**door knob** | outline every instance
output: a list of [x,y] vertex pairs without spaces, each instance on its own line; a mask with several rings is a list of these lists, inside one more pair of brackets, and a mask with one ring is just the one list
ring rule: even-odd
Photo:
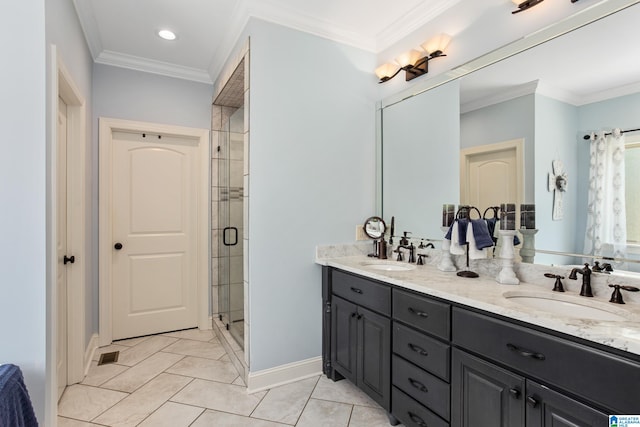
[[114,248],[117,250],[121,250],[123,246],[120,242],[116,242],[118,243],[115,243]]
[[75,263],[75,256],[68,257],[67,255],[64,255],[63,260],[63,264],[66,265],[67,263],[71,263],[71,264]]

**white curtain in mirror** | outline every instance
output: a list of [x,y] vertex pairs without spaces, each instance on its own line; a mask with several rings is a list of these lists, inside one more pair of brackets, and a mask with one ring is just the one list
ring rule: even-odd
[[587,224],[584,253],[610,257],[625,258],[627,238],[626,227],[625,192],[625,138],[620,129],[614,129],[609,136],[603,132],[592,136],[590,143],[590,164]]

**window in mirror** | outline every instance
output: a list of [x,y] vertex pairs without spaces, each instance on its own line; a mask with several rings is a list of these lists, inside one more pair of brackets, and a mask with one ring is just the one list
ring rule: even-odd
[[625,148],[625,187],[627,234],[627,243],[633,245],[640,245],[640,149],[640,136],[627,137]]

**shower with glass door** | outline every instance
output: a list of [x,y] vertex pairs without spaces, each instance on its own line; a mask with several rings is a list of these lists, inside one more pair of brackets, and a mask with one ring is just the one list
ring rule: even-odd
[[214,201],[212,213],[214,217],[214,238],[212,242],[213,249],[218,255],[214,257],[217,264],[217,287],[211,289],[217,296],[217,305],[214,297],[214,311],[221,322],[238,344],[244,349],[244,263],[243,256],[244,204],[244,131],[244,73],[237,73],[245,66],[241,64],[214,103],[214,120],[213,129],[217,131],[217,140],[213,143],[214,157],[214,166],[212,170],[212,180],[217,181],[214,185],[213,193]]
[[220,134],[220,153],[222,157],[219,161],[218,179],[219,187],[218,219],[219,225],[218,252],[219,256],[218,271],[218,294],[220,319],[237,342],[243,347],[244,335],[244,291],[243,268],[243,154],[244,143],[243,138],[243,108],[238,108],[230,117],[223,130]]

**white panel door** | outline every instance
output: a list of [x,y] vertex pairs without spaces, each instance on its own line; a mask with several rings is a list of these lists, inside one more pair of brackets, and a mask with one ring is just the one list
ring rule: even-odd
[[113,132],[112,183],[112,235],[113,239],[112,288],[112,312],[113,340],[193,327],[197,327],[196,284],[197,264],[197,195],[199,171],[197,161],[197,141],[163,136],[161,140],[156,136],[122,132]]
[[522,164],[519,160],[519,148],[517,144],[501,143],[466,150],[462,151],[462,164],[463,179],[461,179],[461,202],[478,208],[481,213],[490,206],[498,206],[502,203],[515,203],[519,210],[519,205],[522,201],[522,178],[523,174]]
[[67,265],[64,261],[67,251],[67,105],[59,97],[57,132],[57,151],[56,155],[57,179],[56,185],[57,189],[57,219],[56,232],[57,240],[56,244],[58,261],[56,282],[57,290],[57,326],[56,349],[56,370],[59,400],[67,384]]

